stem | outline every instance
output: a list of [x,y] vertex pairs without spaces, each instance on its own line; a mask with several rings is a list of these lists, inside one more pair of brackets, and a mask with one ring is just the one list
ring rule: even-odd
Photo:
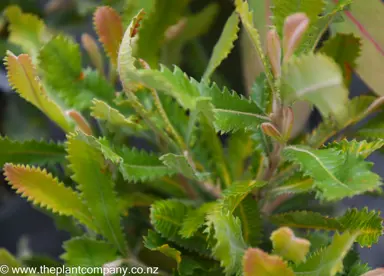
[[151,88],[150,89],[151,93],[154,99],[156,107],[158,110],[162,119],[163,119],[166,125],[166,129],[173,137],[181,149],[182,151],[186,151],[187,147],[183,139],[180,135],[176,130],[170,121],[165,111],[158,94],[156,90]]

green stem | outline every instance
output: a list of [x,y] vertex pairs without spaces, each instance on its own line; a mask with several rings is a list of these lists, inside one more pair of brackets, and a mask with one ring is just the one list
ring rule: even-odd
[[158,94],[156,90],[151,88],[150,90],[155,102],[156,107],[159,112],[161,117],[165,123],[166,125],[166,129],[169,133],[175,140],[179,146],[182,152],[187,151],[187,147],[183,139],[180,135],[176,130],[170,121],[165,111]]

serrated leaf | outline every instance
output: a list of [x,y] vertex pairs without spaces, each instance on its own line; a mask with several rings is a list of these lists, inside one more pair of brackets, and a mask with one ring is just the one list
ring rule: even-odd
[[4,12],[5,15],[10,23],[9,27],[10,35],[8,39],[11,43],[13,43],[22,47],[23,52],[29,53],[33,57],[35,57],[37,53],[43,42],[43,38],[47,35],[46,32],[46,27],[43,21],[35,15],[27,13],[23,13],[18,6],[9,6]]
[[69,187],[65,187],[65,185],[45,170],[39,168],[20,165],[14,165],[9,163],[4,166],[4,175],[13,189],[23,197],[25,197],[34,204],[45,208],[61,215],[72,216],[79,220],[82,223],[95,230],[95,226],[92,221],[92,217],[86,205],[82,202],[79,194]]
[[133,55],[134,49],[137,45],[138,36],[136,35],[137,29],[145,13],[141,9],[136,16],[132,20],[125,32],[118,52],[117,68],[123,87],[128,88],[130,85],[129,73],[130,73],[136,70],[135,63],[136,59]]
[[200,93],[205,97],[210,97],[214,108],[215,120],[214,124],[216,129],[222,132],[230,132],[234,131],[255,129],[259,124],[270,120],[256,103],[249,99],[249,101],[235,92],[231,93],[226,87],[221,91],[217,85],[215,84],[210,85],[204,82],[199,84]]
[[161,157],[143,150],[139,150],[135,148],[129,149],[131,148],[124,147],[121,152],[122,162],[120,166],[120,170],[124,178],[127,180],[135,182],[144,181],[150,181],[154,180],[159,179],[165,176],[169,176],[175,173],[176,170],[167,166],[162,162]]
[[264,51],[260,41],[260,36],[258,30],[254,26],[253,15],[249,8],[248,2],[241,0],[235,0],[236,11],[239,15],[242,23],[250,39],[251,43],[257,54],[266,75],[267,80],[269,85],[272,86],[273,84],[273,76],[271,72],[269,64],[264,54]]
[[135,129],[140,126],[136,123],[135,118],[134,116],[125,117],[124,115],[120,113],[117,109],[113,108],[103,101],[95,99],[92,101],[93,105],[91,107],[91,115],[96,118],[103,121],[106,121],[107,124],[112,127],[124,127],[133,128]]
[[[81,54],[79,45],[69,38],[62,35],[58,35],[53,38],[41,48],[39,56],[39,66],[44,72],[44,78],[51,87],[55,89],[60,90],[73,87],[73,82],[79,82],[82,77],[81,75],[82,71]],[[79,91],[70,91],[74,94]]]
[[152,68],[158,67],[160,50],[164,42],[165,31],[171,26],[177,23],[187,5],[188,1],[184,0],[171,0],[167,2],[160,0],[155,0],[154,6],[149,15],[142,21],[139,33],[139,38],[137,42],[138,48],[137,56],[145,60]]
[[103,7],[98,7],[94,14],[93,19],[94,27],[98,35],[99,39],[103,46],[105,51],[109,57],[112,64],[116,67],[117,65],[118,52],[123,36],[123,28],[122,21],[119,14],[112,8],[108,6],[101,6]]
[[196,171],[195,170],[188,161],[186,157],[186,156],[181,155],[177,155],[170,153],[169,153],[160,157],[160,159],[171,171],[175,171],[183,175],[188,178],[193,179],[197,179]]
[[292,230],[287,227],[282,227],[272,232],[271,236],[271,240],[273,245],[273,252],[281,256],[286,259],[291,260],[297,264],[305,260],[306,255],[309,251],[310,246],[310,242],[308,240],[296,237]]
[[256,248],[249,248],[246,252],[244,256],[243,264],[244,276],[260,276],[277,275],[292,276],[296,275],[293,272],[281,258],[277,256],[269,255],[260,249]]
[[25,54],[18,56],[13,55],[11,52],[7,52],[5,60],[8,76],[8,80],[10,84],[19,94],[23,98],[45,113],[48,117],[60,126],[64,131],[70,131],[71,128],[63,112],[57,104],[49,98],[38,79],[38,76],[36,71],[29,56]]
[[180,105],[186,109],[195,109],[196,100],[200,95],[198,90],[195,84],[192,84],[190,78],[180,69],[175,66],[173,72],[164,66],[160,66],[160,70],[147,70],[127,71],[125,75],[129,79],[141,83],[146,86],[155,89],[173,97],[180,103]]
[[71,165],[71,169],[74,173],[72,177],[77,183],[83,198],[87,204],[94,218],[94,222],[100,231],[110,242],[114,244],[122,254],[126,254],[126,245],[124,235],[122,231],[120,223],[121,222],[119,205],[115,203],[119,201],[118,200],[114,190],[114,183],[110,172],[108,171],[103,154],[100,149],[89,144],[84,134],[79,133],[68,137],[67,151],[69,156],[68,159]]
[[251,88],[250,98],[257,103],[262,110],[267,113],[269,113],[271,109],[272,105],[272,93],[270,89],[267,84],[267,81],[265,73],[261,73],[256,79],[253,83],[252,87]]
[[186,249],[206,255],[208,252],[206,246],[206,238],[201,232],[197,232],[193,237],[187,239],[183,238],[179,235],[183,222],[183,220],[187,213],[191,209],[184,204],[179,201],[173,200],[162,200],[154,203],[151,207],[151,212],[150,216],[151,224],[155,227],[156,232],[160,233],[162,237],[166,238],[171,241],[172,241]]
[[58,96],[65,101],[67,105],[80,110],[89,107],[92,99],[96,97],[107,101],[111,101],[114,95],[114,89],[98,72],[88,69],[82,72],[81,54],[79,45],[66,36],[58,35],[45,44],[40,51],[39,58],[39,66],[43,71],[45,80]]
[[189,210],[183,222],[182,228],[180,229],[179,233],[182,237],[187,238],[192,237],[197,231],[200,228],[204,225],[206,217],[206,214],[214,207],[216,203],[206,203],[196,209],[190,210]]
[[358,130],[357,134],[361,137],[369,139],[384,139],[384,113],[381,113],[372,119],[366,124],[361,128]]
[[309,191],[313,189],[313,179],[310,177],[304,177],[302,173],[298,172],[291,176],[286,179],[284,179],[282,184],[272,189],[271,188],[271,193],[275,195],[288,194],[293,194],[304,193]]
[[349,231],[355,231],[359,233],[357,238],[357,242],[363,247],[370,246],[374,243],[378,242],[379,238],[382,234],[383,229],[383,225],[382,219],[380,216],[380,212],[371,211],[369,212],[367,208],[360,210],[354,209],[348,209],[346,213],[341,217],[337,220],[343,225],[343,228]]
[[335,233],[332,243],[325,249],[321,249],[310,256],[307,261],[297,266],[294,270],[296,275],[304,276],[321,275],[333,276],[337,273],[342,271],[343,267],[343,260],[345,256],[348,252],[352,246],[358,234],[355,233],[346,232],[341,235],[337,233]]
[[6,137],[0,137],[0,166],[2,166],[8,162],[13,163],[26,164],[30,164],[43,165],[47,163],[53,164],[56,163],[60,163],[65,161],[65,150],[63,145],[51,142],[37,141],[33,140],[25,141],[15,141],[11,140]]
[[359,194],[373,189],[380,185],[380,177],[371,171],[372,164],[364,160],[349,153],[345,153],[332,149],[314,150],[299,146],[289,146],[284,149],[283,154],[287,160],[292,161],[296,164],[300,165],[302,171],[307,175],[311,176],[314,180],[314,186],[320,190],[319,195],[326,200],[335,200]]
[[212,250],[212,255],[219,260],[227,275],[241,275],[242,270],[241,266],[242,264],[242,260],[246,247],[246,245],[243,238],[240,219],[235,217],[229,213],[223,213],[219,210],[215,209],[207,215],[207,221],[206,225],[208,226],[207,230],[208,232],[212,228],[214,232],[213,236],[216,242]]
[[346,86],[349,86],[351,79],[352,75],[352,71],[356,66],[356,61],[360,54],[361,48],[361,44],[360,39],[350,34],[337,34],[337,35],[326,41],[320,51],[330,57],[332,57],[342,70]]
[[347,153],[355,157],[361,157],[365,159],[377,150],[381,149],[384,145],[384,140],[382,139],[378,139],[374,141],[370,142],[364,140],[362,141],[358,141],[354,140],[350,141],[344,139],[338,142],[336,142],[330,143],[325,146],[325,148],[330,148],[338,150],[340,150],[345,153]]
[[380,1],[371,0],[369,1],[352,1],[348,9],[342,13],[343,21],[332,25],[332,31],[339,33],[352,33],[362,39],[362,49],[360,57],[357,60],[356,72],[371,89],[378,95],[384,95],[384,81],[381,72],[383,72],[384,56],[383,45],[384,47],[383,33],[376,27],[384,25],[384,19],[380,15],[384,13],[384,7]]
[[170,247],[166,240],[165,240],[158,234],[150,230],[149,229],[147,236],[144,237],[144,246],[149,249],[153,251],[158,251],[169,257],[173,259],[174,259],[179,265],[182,259],[180,251],[174,248]]
[[[66,265],[73,267],[103,267],[103,265],[110,262],[115,261],[118,257],[116,250],[114,246],[104,241],[96,240],[92,239],[88,237],[84,236],[85,237],[76,237],[64,242],[63,247],[65,249],[65,253],[61,255],[61,259],[63,259],[66,263]],[[102,275],[95,272],[95,273],[90,275]]]
[[220,200],[220,205],[223,208],[224,212],[228,212],[232,214],[234,211],[246,196],[252,192],[255,188],[263,187],[266,183],[262,181],[240,181],[232,184],[230,187],[223,191],[222,196]]
[[[283,100],[286,104],[291,103],[297,100],[305,100],[315,105],[324,117],[333,116],[340,124],[347,114],[346,105],[348,102],[348,91],[344,85],[342,74],[340,69],[332,59],[324,55],[318,54],[311,54],[298,58],[294,58],[284,65],[282,70],[281,85],[281,95]],[[332,97],[332,101],[328,100]]]
[[252,195],[248,194],[236,208],[234,213],[236,217],[240,218],[242,227],[242,231],[244,240],[248,245],[252,246],[256,246],[260,244],[262,239],[263,224],[263,220],[262,220],[260,208],[258,202],[254,199]]
[[347,115],[343,121],[337,126],[328,121],[321,123],[312,133],[308,139],[308,143],[312,146],[319,147],[340,130],[349,126],[356,123],[372,113],[378,110],[384,102],[383,98],[379,98],[368,96],[362,95],[364,96],[355,97],[347,103]]
[[228,19],[225,25],[221,35],[213,50],[212,55],[202,79],[208,80],[212,74],[215,70],[221,63],[230,53],[234,47],[234,43],[237,39],[239,30],[239,19],[238,15],[234,12]]
[[271,217],[271,221],[276,224],[296,228],[313,229],[331,231],[348,231],[357,232],[358,234],[357,240],[362,247],[366,246],[370,246],[378,241],[383,229],[382,223],[379,212],[370,211],[370,213],[367,208],[361,210],[353,209],[348,209],[344,215],[337,218],[326,217],[318,213],[303,211],[292,212],[275,215]]

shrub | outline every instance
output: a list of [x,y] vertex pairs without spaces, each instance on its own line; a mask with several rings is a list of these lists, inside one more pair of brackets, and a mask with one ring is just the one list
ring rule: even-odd
[[[72,234],[72,238],[64,243],[62,258],[67,267],[141,267],[150,274],[146,267],[158,267],[159,274],[174,275],[366,275],[370,267],[361,263],[353,244],[368,248],[378,241],[383,229],[378,210],[350,209],[337,216],[330,215],[328,207],[344,198],[370,193],[380,193],[381,180],[366,158],[384,145],[381,113],[359,128],[353,126],[379,110],[384,98],[366,95],[349,99],[347,88],[361,48],[361,40],[352,34],[337,33],[316,52],[320,37],[349,2],[341,1],[325,9],[323,1],[314,0],[297,11],[289,1],[275,1],[273,25],[263,37],[267,44],[265,52],[247,2],[235,0],[235,10],[226,23],[201,80],[190,77],[174,64],[180,64],[181,52],[187,42],[203,34],[217,11],[216,4],[209,5],[198,14],[184,14],[188,0],[157,1],[148,13],[135,6],[122,16],[109,6],[98,7],[94,14],[94,27],[109,59],[108,73],[105,72],[104,57],[91,35],[82,35],[82,44],[94,68],[83,69],[80,46],[65,34],[52,34],[41,20],[13,6],[6,11],[10,25],[10,40],[27,52],[17,56],[8,50],[5,60],[9,82],[19,95],[41,111],[66,132],[67,138],[64,144],[41,141],[13,141],[5,137],[0,140],[1,163],[6,178],[13,189],[36,205],[53,213],[58,225]],[[212,81],[212,74],[231,51],[238,36],[240,21],[251,47],[257,54],[262,70],[247,97]],[[292,110],[292,103],[304,100],[320,110],[323,120],[312,133],[292,134],[292,128],[300,113]],[[0,261],[11,266],[28,266],[2,250]],[[141,140],[140,147],[135,147],[133,138]]]

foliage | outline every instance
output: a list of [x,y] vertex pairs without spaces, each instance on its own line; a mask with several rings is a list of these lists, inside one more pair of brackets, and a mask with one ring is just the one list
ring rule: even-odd
[[[0,137],[0,160],[7,181],[14,190],[33,204],[66,219],[61,225],[78,231],[63,246],[65,252],[60,259],[68,266],[141,266],[144,270],[155,264],[161,275],[325,275],[363,275],[369,268],[354,255],[354,243],[367,248],[378,242],[383,230],[379,211],[364,209],[349,209],[337,217],[318,204],[328,204],[358,195],[380,191],[381,177],[373,172],[369,156],[384,147],[382,98],[369,95],[349,99],[348,87],[354,68],[363,76],[374,70],[365,65],[370,39],[357,37],[358,32],[334,34],[318,52],[314,51],[326,27],[352,22],[361,4],[352,4],[351,10],[345,9],[350,1],[303,1],[275,0],[270,8],[264,2],[237,0],[209,59],[203,65],[199,75],[189,76],[181,53],[199,42],[198,37],[206,33],[220,9],[217,4],[209,4],[196,13],[189,12],[189,0],[155,0],[151,1],[127,1],[124,9],[120,10],[123,1],[107,1],[109,6],[86,5],[84,0],[75,2],[76,11],[86,14],[92,8],[95,32],[104,49],[105,56],[91,34],[83,34],[81,41],[91,64],[83,56],[80,45],[67,34],[52,31],[42,20],[12,5],[4,12],[9,24],[9,41],[25,52],[19,55],[8,51],[5,60],[9,83],[21,97],[43,113],[66,134],[65,142],[27,141]],[[236,46],[240,22],[264,71],[255,80],[250,96],[244,96],[215,80],[221,64]],[[291,106],[302,99],[320,110],[323,121],[312,133],[292,137],[292,125],[297,117]],[[250,7],[264,6],[272,13],[270,30],[259,28],[262,20],[253,16]],[[0,250],[0,262],[13,267],[30,266],[25,260],[14,257],[5,250]],[[368,83],[380,93],[379,81],[368,76]],[[332,23],[342,12],[346,18],[342,23]],[[108,73],[103,62],[109,58]],[[363,126],[356,124],[368,119]]]

